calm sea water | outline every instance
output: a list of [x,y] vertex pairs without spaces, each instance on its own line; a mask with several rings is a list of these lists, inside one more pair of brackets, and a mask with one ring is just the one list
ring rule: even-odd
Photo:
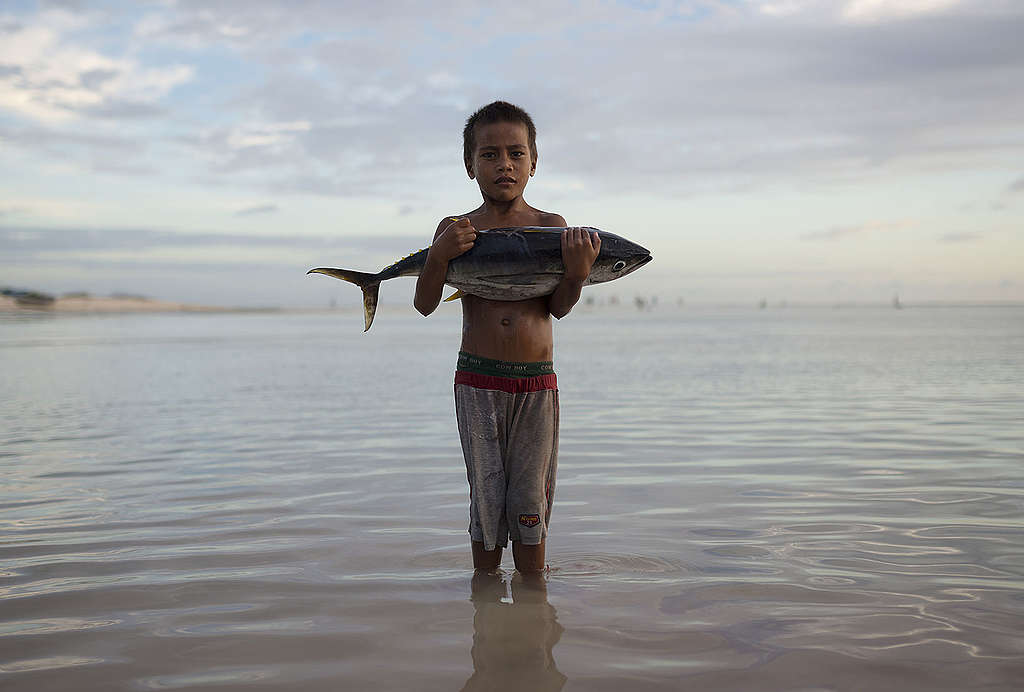
[[1017,690],[1024,683],[1024,308],[578,311],[556,327],[556,361],[562,400],[560,475],[548,548],[547,583],[523,583],[506,555],[504,574],[472,579],[467,527],[468,493],[453,414],[452,376],[460,326],[454,310],[429,318],[383,311],[367,335],[357,314],[41,316],[0,319],[0,688],[21,690],[278,689],[325,690]]

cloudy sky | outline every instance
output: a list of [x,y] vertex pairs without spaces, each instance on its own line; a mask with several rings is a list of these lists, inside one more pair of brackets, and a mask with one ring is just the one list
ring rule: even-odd
[[[1024,300],[1024,4],[1016,0],[722,0],[520,1],[503,8],[468,0],[368,2],[166,0],[157,2],[5,2],[0,5],[0,284],[50,291],[133,292],[161,298],[224,305],[316,306],[359,299],[357,289],[304,270],[322,264],[371,271],[427,243],[439,218],[475,208],[480,196],[461,163],[461,127],[473,109],[498,97],[524,106],[538,123],[540,162],[525,196],[532,205],[628,237],[652,249],[656,261],[629,279],[594,290],[609,295],[653,294],[689,302],[880,302]],[[385,302],[411,301],[412,280],[401,280],[381,290]]]

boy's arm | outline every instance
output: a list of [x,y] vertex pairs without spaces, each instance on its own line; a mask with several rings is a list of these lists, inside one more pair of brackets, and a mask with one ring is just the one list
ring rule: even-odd
[[580,298],[581,290],[600,251],[601,241],[597,232],[590,233],[578,228],[568,228],[562,233],[561,248],[565,274],[549,298],[548,310],[558,320],[568,314]]
[[424,266],[417,280],[414,305],[419,312],[425,316],[431,314],[436,308],[440,301],[449,261],[469,250],[475,242],[476,232],[468,218],[457,220],[445,218],[439,224],[428,252]]

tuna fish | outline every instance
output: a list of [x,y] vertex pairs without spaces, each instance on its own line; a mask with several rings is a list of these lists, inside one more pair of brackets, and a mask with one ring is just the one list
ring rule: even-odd
[[[452,300],[469,294],[492,300],[515,301],[548,295],[554,292],[564,272],[560,240],[563,228],[531,227],[511,227],[479,231],[473,247],[449,262],[445,283],[459,290],[445,300]],[[604,283],[629,274],[652,260],[649,250],[618,236],[595,228],[583,227],[587,231],[597,231],[601,239],[600,252],[584,285]],[[429,247],[411,254],[375,274],[325,267],[311,269],[308,273],[320,273],[357,284],[363,291],[365,331],[372,325],[377,304],[380,282],[402,276],[418,276],[424,266]]]

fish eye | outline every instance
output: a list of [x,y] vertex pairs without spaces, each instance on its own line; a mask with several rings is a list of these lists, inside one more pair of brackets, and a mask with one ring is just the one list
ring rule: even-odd
[[626,262],[622,260],[618,260],[612,267],[611,270],[614,272],[618,272],[622,270],[626,266]]

